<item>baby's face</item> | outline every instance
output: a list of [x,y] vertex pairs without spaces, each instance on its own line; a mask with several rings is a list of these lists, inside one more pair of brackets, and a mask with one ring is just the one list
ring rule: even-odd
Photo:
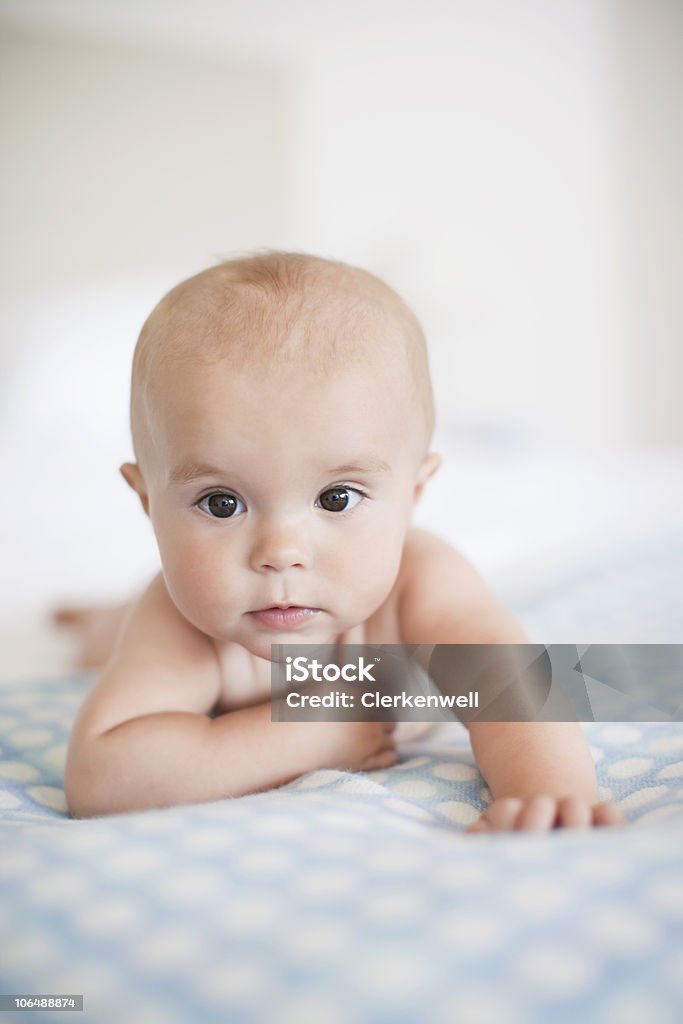
[[[235,641],[259,657],[270,658],[272,643],[333,643],[340,634],[365,620],[386,600],[396,579],[411,513],[421,486],[439,462],[435,456],[423,458],[419,420],[404,374],[355,368],[331,371],[323,380],[296,363],[237,372],[220,363],[196,369],[165,387],[160,409],[155,406],[155,463],[151,478],[143,482],[170,595],[187,620],[218,641]],[[279,606],[295,606],[306,611],[257,614]]]

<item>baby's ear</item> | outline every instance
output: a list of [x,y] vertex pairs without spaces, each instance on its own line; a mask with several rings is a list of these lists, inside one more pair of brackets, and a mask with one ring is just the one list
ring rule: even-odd
[[120,472],[128,484],[139,496],[144,510],[147,516],[149,516],[149,499],[143,477],[138,465],[134,463],[123,463],[120,468]]
[[421,496],[424,488],[429,479],[434,475],[441,465],[443,460],[437,453],[429,452],[424,457],[417,474],[414,492],[414,502],[417,503]]

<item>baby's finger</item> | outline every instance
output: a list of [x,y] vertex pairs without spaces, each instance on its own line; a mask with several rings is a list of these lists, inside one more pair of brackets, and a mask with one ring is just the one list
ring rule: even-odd
[[622,811],[609,802],[604,802],[593,806],[593,823],[597,826],[605,825],[610,826],[622,826],[626,824],[626,818]]
[[506,797],[494,801],[486,810],[482,816],[482,819],[490,824],[495,830],[505,830],[512,829],[514,825],[523,803],[520,798],[512,797]]
[[377,770],[394,766],[397,762],[397,752],[392,748],[387,748],[374,755],[366,765],[365,770]]
[[493,826],[484,817],[480,817],[478,820],[470,824],[464,831],[469,834],[485,833],[494,831]]
[[590,827],[592,820],[592,809],[587,801],[574,797],[566,797],[559,800],[557,819],[557,825],[572,828],[585,828]]
[[557,803],[554,797],[543,795],[538,795],[531,798],[523,807],[515,823],[514,830],[522,830],[543,831],[553,828],[557,811]]

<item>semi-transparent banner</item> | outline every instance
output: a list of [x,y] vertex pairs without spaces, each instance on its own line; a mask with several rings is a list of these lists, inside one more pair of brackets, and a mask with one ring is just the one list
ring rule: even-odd
[[327,645],[285,644],[272,646],[272,720],[277,721],[496,721],[683,721],[683,645],[542,645],[538,644],[416,645]]

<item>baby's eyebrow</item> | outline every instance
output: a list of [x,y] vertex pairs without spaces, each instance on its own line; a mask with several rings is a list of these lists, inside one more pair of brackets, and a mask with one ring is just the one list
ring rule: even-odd
[[391,468],[387,462],[379,458],[369,457],[355,462],[342,464],[328,471],[329,475],[333,476],[354,474],[375,473],[390,472]]
[[[169,485],[181,485],[205,477],[219,477],[225,475],[225,470],[204,462],[193,461],[180,463],[172,469],[169,479]],[[339,465],[327,471],[330,476],[342,476],[354,474],[375,474],[390,472],[391,467],[386,461],[377,457],[372,456]]]
[[187,483],[199,478],[213,476],[222,476],[226,471],[205,462],[190,461],[178,465],[172,469],[169,478],[169,484],[176,485]]

